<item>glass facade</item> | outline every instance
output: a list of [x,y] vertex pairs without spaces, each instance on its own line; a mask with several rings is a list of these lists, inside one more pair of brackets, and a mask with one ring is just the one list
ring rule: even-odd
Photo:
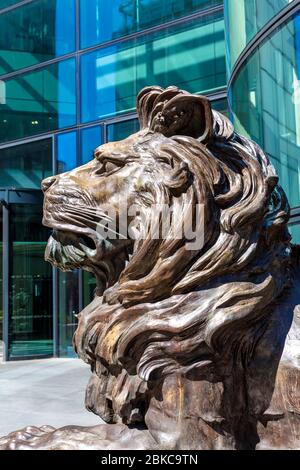
[[[0,75],[4,74],[52,59],[59,56],[70,53],[75,50],[75,0],[37,0],[22,7],[10,10],[0,16]],[[64,14],[67,10],[68,14]]]
[[84,55],[81,60],[81,119],[83,123],[134,111],[136,96],[139,90],[148,85],[168,86],[170,83],[193,93],[207,93],[224,87],[225,80],[224,20],[221,13],[202,17],[197,20],[178,26],[167,28],[153,34],[144,36]]
[[80,12],[81,28],[80,32],[81,48],[84,48],[105,42],[111,41],[170,21],[217,5],[222,5],[222,0],[171,0],[167,1],[153,0],[113,0],[113,3],[106,0],[80,0]]
[[76,95],[75,72],[75,59],[68,60],[59,62],[36,70],[15,76],[12,78],[2,80],[0,75],[0,142],[10,141],[51,131],[57,129],[71,126],[76,124]]

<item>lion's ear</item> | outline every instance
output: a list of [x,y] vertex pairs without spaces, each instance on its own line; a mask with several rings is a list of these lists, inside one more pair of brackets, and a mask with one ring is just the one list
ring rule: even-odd
[[193,95],[174,87],[169,87],[163,90],[158,87],[149,87],[141,91],[138,97],[138,113],[142,127],[148,127],[155,132],[160,133],[167,137],[178,135],[184,135],[196,138],[201,142],[205,143],[209,141],[213,134],[213,116],[209,100],[205,97],[200,95]]
[[183,135],[193,137],[204,143],[210,140],[213,132],[213,117],[209,100],[206,97],[187,94],[182,94],[174,97],[161,106],[156,106],[153,111],[150,128],[155,132],[159,132],[168,137],[176,135]]

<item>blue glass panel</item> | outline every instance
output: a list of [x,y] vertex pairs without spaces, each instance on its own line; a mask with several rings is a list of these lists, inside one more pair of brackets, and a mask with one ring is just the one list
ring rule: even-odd
[[151,27],[155,26],[186,15],[218,5],[222,4],[222,0],[167,0],[163,1],[159,0],[80,0],[81,47],[82,48],[98,44],[118,38]]
[[102,140],[102,130],[101,126],[94,126],[94,127],[83,129],[81,131],[81,163],[83,164],[89,162],[93,158],[94,150],[103,143]]
[[62,173],[71,170],[77,166],[77,138],[76,131],[72,131],[74,132],[69,132],[61,134],[57,136],[57,143],[56,147],[57,151],[57,163],[58,173]]

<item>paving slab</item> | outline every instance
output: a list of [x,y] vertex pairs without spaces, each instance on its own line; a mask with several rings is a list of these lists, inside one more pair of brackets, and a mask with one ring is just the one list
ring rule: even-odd
[[30,425],[41,426],[45,424],[59,427],[71,424],[75,425],[90,426],[101,423],[100,418],[86,410],[84,406],[85,389],[90,375],[89,367],[78,359],[53,359],[18,361],[0,363],[0,437],[10,432]]

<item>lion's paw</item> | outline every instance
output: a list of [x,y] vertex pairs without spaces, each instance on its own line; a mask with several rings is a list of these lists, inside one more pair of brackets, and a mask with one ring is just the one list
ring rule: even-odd
[[31,449],[35,446],[36,441],[48,434],[53,433],[56,429],[51,426],[46,425],[41,427],[29,426],[23,429],[13,432],[6,436],[0,439],[0,450],[14,450]]

